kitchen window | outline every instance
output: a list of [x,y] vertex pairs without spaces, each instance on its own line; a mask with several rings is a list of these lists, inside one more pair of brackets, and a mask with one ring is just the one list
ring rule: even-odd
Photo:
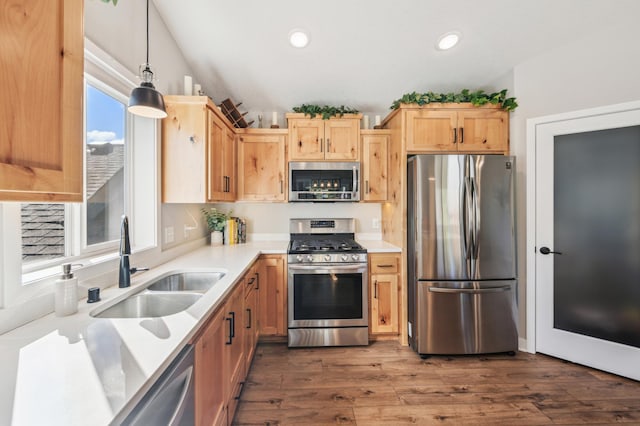
[[134,251],[157,246],[158,198],[158,124],[156,120],[130,115],[126,109],[129,94],[138,79],[87,39],[85,50],[85,90],[84,115],[85,155],[84,164],[85,194],[83,203],[0,203],[0,225],[2,229],[0,245],[0,280],[0,307],[12,306],[41,294],[59,272],[61,263],[69,262],[90,265],[117,257],[122,214],[128,214],[133,229],[131,235]]

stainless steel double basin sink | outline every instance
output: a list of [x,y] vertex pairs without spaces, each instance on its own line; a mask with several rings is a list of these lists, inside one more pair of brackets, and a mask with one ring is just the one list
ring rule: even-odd
[[185,310],[201,298],[203,294],[214,286],[225,275],[227,271],[217,270],[216,271],[194,272],[173,272],[157,278],[143,286],[141,290],[111,305],[90,314],[92,316],[98,318],[148,318],[168,316]]

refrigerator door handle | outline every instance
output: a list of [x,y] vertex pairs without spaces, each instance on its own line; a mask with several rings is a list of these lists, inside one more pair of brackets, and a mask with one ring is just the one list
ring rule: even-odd
[[478,260],[479,242],[480,216],[479,204],[478,199],[478,187],[477,182],[475,177],[471,178],[472,206],[471,204],[472,214],[472,254],[472,258]]
[[473,245],[472,237],[473,235],[472,208],[473,198],[472,200],[471,178],[464,176],[464,184],[462,196],[462,210],[463,236],[463,240],[465,252],[465,258],[470,259],[472,255]]
[[512,286],[502,286],[500,287],[495,287],[479,289],[467,289],[451,288],[433,287],[429,287],[428,290],[429,292],[440,293],[469,294],[495,293],[510,291]]

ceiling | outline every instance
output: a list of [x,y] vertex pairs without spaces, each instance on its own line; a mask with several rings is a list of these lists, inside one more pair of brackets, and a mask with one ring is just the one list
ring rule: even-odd
[[[195,73],[200,76],[205,92],[218,103],[230,96],[234,102],[243,102],[241,110],[248,111],[251,118],[261,112],[271,118],[271,111],[284,112],[304,103],[348,106],[367,113],[386,115],[392,101],[411,91],[456,92],[464,88],[496,91],[507,87],[513,67],[543,52],[597,33],[609,36],[616,25],[632,25],[640,14],[640,1],[635,0],[449,0],[326,0],[313,2],[298,0],[254,0],[232,1],[210,0],[154,0],[156,7]],[[460,43],[448,52],[434,49],[438,36],[453,29],[463,34]],[[294,28],[304,28],[310,35],[310,44],[304,49],[293,48],[288,43],[287,34]]]

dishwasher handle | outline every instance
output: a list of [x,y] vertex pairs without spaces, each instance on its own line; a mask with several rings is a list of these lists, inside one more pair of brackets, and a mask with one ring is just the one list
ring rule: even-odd
[[182,374],[186,376],[184,381],[183,386],[180,397],[175,410],[170,419],[168,423],[169,426],[179,426],[181,422],[184,413],[187,408],[188,398],[189,393],[191,388],[191,383],[193,379],[194,371],[193,365],[184,370],[186,371]]
[[429,292],[440,293],[466,294],[471,294],[494,293],[503,292],[511,290],[511,286],[503,286],[499,287],[494,287],[478,289],[469,289],[451,288],[433,287],[429,287],[428,290]]

